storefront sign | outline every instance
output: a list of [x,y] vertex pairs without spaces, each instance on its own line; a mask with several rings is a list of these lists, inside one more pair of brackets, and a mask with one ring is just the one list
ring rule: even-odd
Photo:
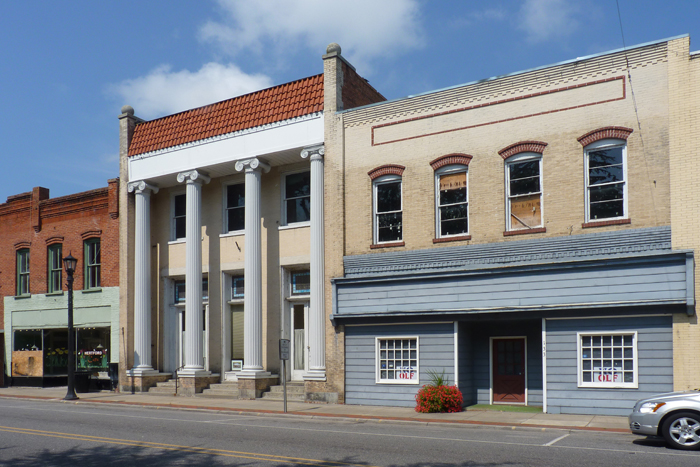
[[594,367],[593,378],[593,382],[604,382],[611,383],[622,382],[622,368],[616,367]]
[[396,372],[396,378],[404,380],[417,380],[417,372],[415,368],[411,367],[397,367]]

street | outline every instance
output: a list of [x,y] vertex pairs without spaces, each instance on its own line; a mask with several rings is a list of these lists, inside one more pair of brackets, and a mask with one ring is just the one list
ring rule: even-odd
[[479,466],[483,465],[536,466],[605,466],[612,465],[657,466],[663,463],[667,467],[700,463],[700,453],[673,451],[657,440],[649,440],[629,434],[589,431],[441,424],[433,424],[270,415],[241,415],[216,412],[87,405],[0,398],[0,466],[30,466],[195,465],[217,466],[223,465],[269,466],[300,465],[327,466]]

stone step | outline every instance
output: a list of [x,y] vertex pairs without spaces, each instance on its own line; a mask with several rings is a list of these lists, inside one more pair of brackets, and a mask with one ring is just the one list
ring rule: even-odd
[[[294,393],[295,394],[304,394],[305,388],[303,383],[299,384],[293,384],[287,383],[287,393],[290,394]],[[281,385],[270,386],[269,392],[275,394],[277,393],[282,394],[284,389],[285,388]]]
[[170,379],[170,380],[159,382],[156,383],[156,387],[163,388],[176,388],[176,380],[174,379]]

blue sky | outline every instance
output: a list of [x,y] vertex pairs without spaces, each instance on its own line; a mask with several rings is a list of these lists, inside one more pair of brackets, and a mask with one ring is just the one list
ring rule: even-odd
[[[0,9],[2,71],[0,75],[0,165],[3,175],[0,185],[0,201],[39,185],[50,189],[52,198],[107,185],[107,179],[118,176],[118,116],[124,103],[134,106],[137,116],[150,119],[322,72],[321,56],[329,42],[339,42],[347,59],[388,99],[397,98],[621,48],[623,43],[615,0],[492,0],[488,1],[408,0],[288,0],[284,1],[216,0],[152,0],[141,2],[78,0],[67,1],[6,1]],[[626,46],[687,34],[691,35],[691,51],[700,50],[700,7],[695,0],[618,0]]]

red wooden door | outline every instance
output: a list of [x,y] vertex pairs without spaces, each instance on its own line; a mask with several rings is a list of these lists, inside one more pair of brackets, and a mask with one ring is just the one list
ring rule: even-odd
[[493,339],[493,403],[525,403],[525,349],[524,345],[525,341],[522,337],[514,339]]

